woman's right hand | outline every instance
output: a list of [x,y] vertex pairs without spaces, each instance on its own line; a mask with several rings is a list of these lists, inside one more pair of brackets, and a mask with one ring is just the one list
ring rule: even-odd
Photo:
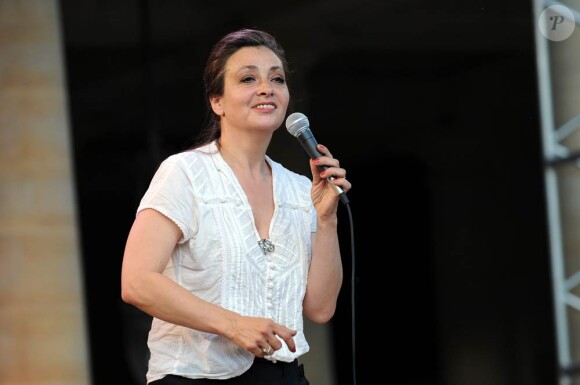
[[296,348],[293,338],[296,335],[297,331],[288,328],[269,319],[265,318],[243,316],[239,316],[232,319],[231,328],[224,335],[237,345],[250,352],[257,357],[262,357],[271,355],[282,347],[282,341],[284,341],[290,351],[295,352]]

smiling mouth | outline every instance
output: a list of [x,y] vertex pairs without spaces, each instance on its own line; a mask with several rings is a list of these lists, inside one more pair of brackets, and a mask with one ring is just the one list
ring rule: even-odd
[[271,110],[276,109],[276,106],[271,104],[259,104],[254,107],[255,108],[265,110]]

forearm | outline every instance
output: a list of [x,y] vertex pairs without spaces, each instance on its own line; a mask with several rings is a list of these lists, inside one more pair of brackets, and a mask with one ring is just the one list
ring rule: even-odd
[[335,222],[325,223],[319,222],[313,243],[312,259],[309,271],[307,288],[304,303],[304,309],[306,316],[315,322],[320,323],[328,322],[334,314],[337,300],[343,281],[343,270],[339,244],[337,233],[337,226]]
[[228,333],[231,333],[231,326],[240,317],[238,314],[203,300],[188,291],[167,277],[157,272],[142,272],[123,281],[123,301],[133,305],[152,316],[170,323],[205,332],[212,333],[228,337]]
[[297,330],[292,330],[267,318],[243,316],[214,304],[207,302],[192,294],[168,278],[157,272],[146,272],[133,279],[128,278],[123,281],[123,300],[137,307],[150,315],[168,322],[199,331],[221,335],[252,354],[262,357],[266,346],[275,350],[282,348],[282,343],[275,337],[277,336],[282,339],[292,352],[296,349],[293,338]]

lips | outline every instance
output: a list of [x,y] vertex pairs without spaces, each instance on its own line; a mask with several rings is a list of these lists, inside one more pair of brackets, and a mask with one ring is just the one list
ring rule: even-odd
[[277,108],[276,104],[269,102],[265,102],[267,103],[261,103],[257,104],[252,108],[263,110],[273,110]]

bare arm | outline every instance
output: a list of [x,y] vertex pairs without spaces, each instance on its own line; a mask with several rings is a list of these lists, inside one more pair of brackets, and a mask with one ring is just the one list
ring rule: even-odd
[[245,317],[199,298],[162,274],[178,241],[182,234],[178,226],[167,217],[153,209],[145,209],[138,214],[128,236],[123,261],[121,279],[122,300],[133,305],[150,315],[168,322],[205,332],[213,333],[226,337],[239,346],[261,358],[264,354],[263,349],[271,346],[274,350],[280,349],[283,344],[274,336],[278,335],[285,341],[292,352],[296,349],[292,337],[296,332],[265,318]]
[[[348,191],[352,185],[345,179],[346,171],[339,167],[339,162],[331,156],[327,148],[319,144],[318,148],[325,156],[310,161],[313,178],[313,182],[311,194],[314,205],[317,211],[317,230],[313,237],[312,260],[309,272],[306,295],[303,304],[305,315],[315,323],[326,323],[334,316],[336,304],[343,280],[343,270],[337,231],[337,212],[339,199],[329,183],[333,183],[341,187],[344,191]],[[322,165],[329,166],[322,174],[317,168]],[[331,176],[335,178],[333,181],[327,180]]]
[[332,318],[335,312],[337,299],[343,280],[343,270],[336,232],[336,225],[330,224],[319,224],[316,233],[313,238],[313,245],[312,260],[309,272],[308,279],[307,289],[304,301],[304,311],[306,316],[315,323],[326,323]]

